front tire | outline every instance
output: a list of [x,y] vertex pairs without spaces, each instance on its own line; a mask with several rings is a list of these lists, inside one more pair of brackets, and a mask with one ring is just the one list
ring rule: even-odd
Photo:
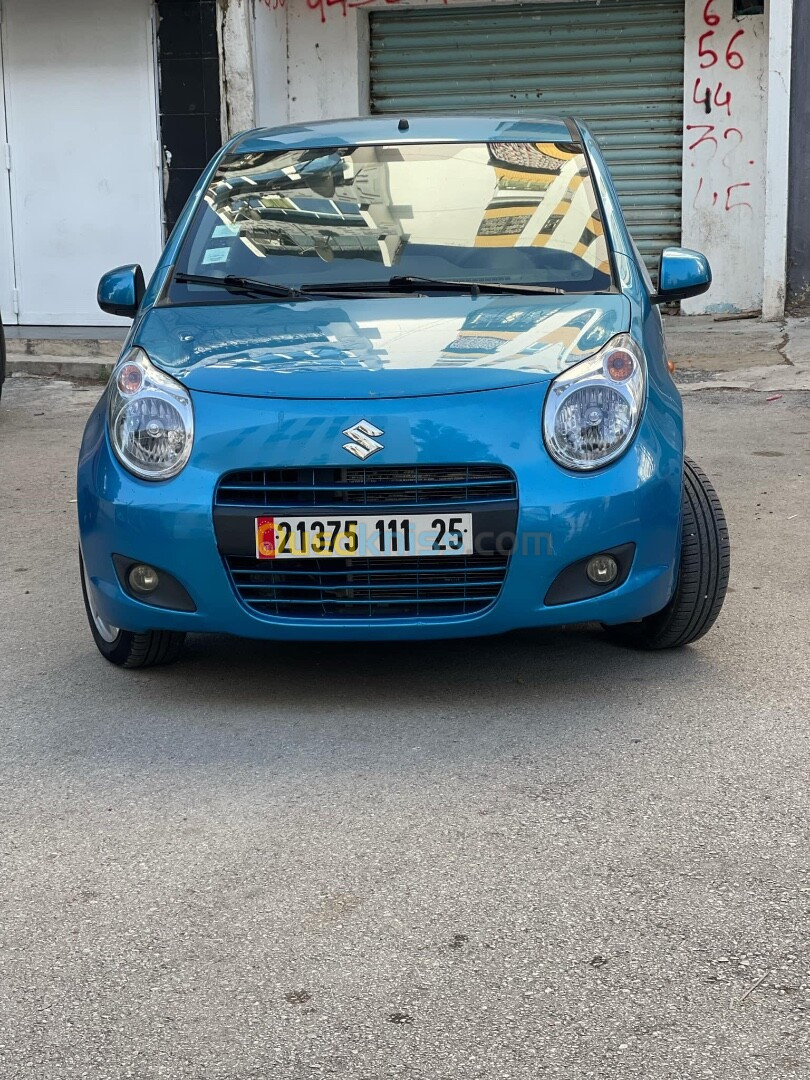
[[185,637],[184,632],[162,631],[155,630],[139,633],[118,628],[106,622],[95,607],[83,562],[80,555],[81,584],[85,607],[92,636],[99,651],[111,664],[126,668],[142,668],[174,663],[181,654]]
[[716,492],[705,473],[691,459],[685,458],[683,475],[681,552],[675,592],[667,606],[660,611],[638,622],[605,628],[611,637],[636,647],[651,650],[677,648],[697,640],[709,630],[719,615],[727,591],[730,563],[730,544],[726,519]]

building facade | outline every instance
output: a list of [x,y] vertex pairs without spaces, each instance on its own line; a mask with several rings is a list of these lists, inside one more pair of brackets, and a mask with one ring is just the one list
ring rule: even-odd
[[4,92],[0,113],[0,139],[4,144],[5,182],[0,182],[0,309],[4,322],[28,325],[96,325],[120,321],[101,313],[94,299],[99,276],[114,265],[138,261],[148,275],[156,264],[168,228],[173,224],[205,163],[221,144],[220,6],[211,0],[0,0],[0,70]]
[[710,293],[682,305],[687,313],[761,310],[768,319],[808,302],[806,186],[796,183],[808,140],[796,127],[806,114],[807,77],[796,57],[807,22],[790,0],[397,0],[63,0],[0,0],[9,188],[0,191],[0,307],[7,322],[89,324],[107,321],[94,307],[95,282],[104,268],[138,260],[148,274],[194,180],[221,139],[243,128],[367,114],[465,111],[575,114],[585,119],[606,151],[636,243],[652,268],[662,247],[681,243],[707,252],[716,280]]

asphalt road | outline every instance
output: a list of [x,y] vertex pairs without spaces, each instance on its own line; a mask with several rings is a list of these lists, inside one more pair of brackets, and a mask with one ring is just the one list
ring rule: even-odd
[[303,1080],[325,1075],[365,1080],[768,1078],[810,1077],[810,911],[807,501],[808,395],[692,394],[687,401],[690,452],[714,478],[729,515],[733,545],[732,592],[711,635],[679,653],[643,655],[612,646],[588,628],[446,644],[283,647],[223,638],[192,638],[182,665],[142,673],[117,671],[98,657],[86,627],[77,574],[73,471],[82,425],[98,391],[17,378],[6,384],[0,417],[0,1078]]

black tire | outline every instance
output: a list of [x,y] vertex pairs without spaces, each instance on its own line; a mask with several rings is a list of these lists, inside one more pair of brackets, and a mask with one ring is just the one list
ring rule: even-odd
[[717,493],[704,472],[689,458],[684,459],[682,506],[682,537],[680,561],[675,591],[671,600],[661,611],[637,622],[605,628],[611,637],[637,647],[652,650],[675,648],[694,642],[709,630],[719,615],[727,589],[730,565],[730,545],[727,524]]
[[98,621],[99,617],[93,610],[89,596],[83,562],[80,557],[82,592],[90,630],[97,648],[104,658],[114,665],[131,669],[171,664],[180,657],[186,636],[184,632],[161,631],[133,632],[101,623],[107,633],[100,632]]

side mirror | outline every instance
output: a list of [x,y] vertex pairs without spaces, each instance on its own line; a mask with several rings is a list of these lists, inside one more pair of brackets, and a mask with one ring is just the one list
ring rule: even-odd
[[660,258],[658,280],[658,291],[651,299],[652,303],[659,304],[682,299],[704,293],[708,290],[712,282],[712,274],[708,261],[704,255],[692,250],[672,247],[664,249]]
[[97,301],[100,308],[107,313],[132,319],[136,314],[145,293],[145,281],[141,266],[132,264],[119,267],[105,273],[100,280],[97,292]]

